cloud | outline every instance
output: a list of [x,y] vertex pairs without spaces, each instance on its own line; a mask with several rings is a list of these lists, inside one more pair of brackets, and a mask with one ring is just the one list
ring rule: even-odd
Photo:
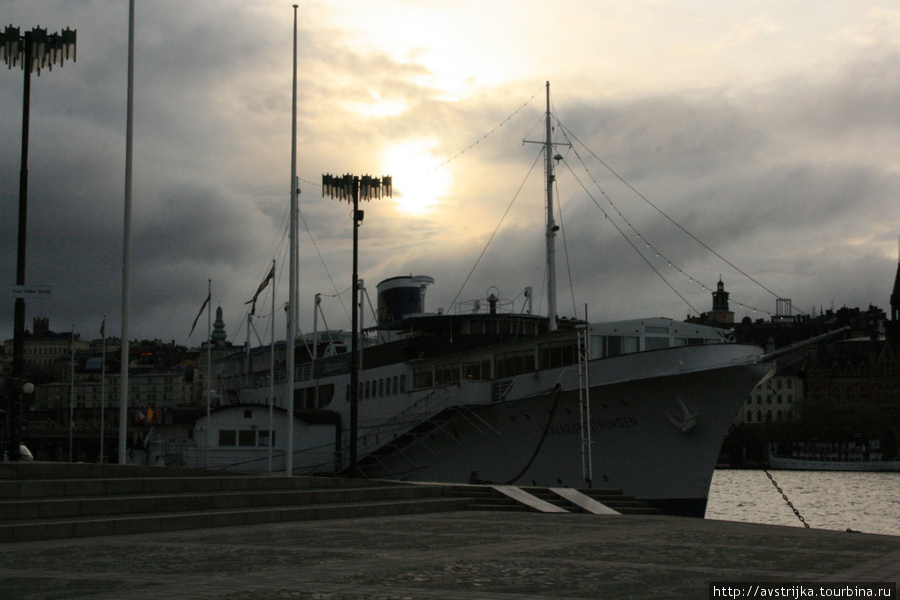
[[[421,149],[425,173],[395,178],[396,198],[369,203],[361,233],[360,271],[371,293],[382,278],[411,273],[436,277],[427,301],[432,308],[484,296],[492,285],[511,298],[532,286],[537,307],[545,308],[542,159],[534,142],[544,135],[544,81],[550,78],[559,154],[557,200],[564,229],[558,238],[560,313],[573,314],[589,303],[592,319],[651,315],[676,316],[710,309],[710,289],[721,274],[734,302],[773,311],[774,297],[705,249],[704,244],[795,306],[887,304],[897,260],[899,104],[900,59],[894,21],[876,19],[870,5],[844,10],[839,23],[824,13],[802,21],[754,3],[703,12],[685,5],[652,3],[600,12],[592,2],[567,6],[568,22],[555,24],[535,5],[523,4],[515,15],[467,2],[410,5],[392,0],[376,16],[351,3],[312,3],[301,16],[299,33],[298,166],[300,185],[301,325],[310,326],[313,294],[344,292],[351,285],[349,206],[320,196],[321,173],[381,174],[383,151],[398,143]],[[214,306],[223,306],[229,337],[237,338],[248,300],[276,258],[278,302],[286,299],[287,217],[290,188],[292,11],[278,3],[139,2],[136,42],[135,155],[132,260],[132,336],[183,341],[212,278]],[[93,332],[104,311],[114,332],[120,310],[124,177],[126,8],[123,3],[94,0],[75,3],[8,2],[7,18],[19,24],[78,28],[78,61],[33,79],[27,281],[54,284],[54,299],[28,310],[51,317],[51,327]],[[0,148],[0,280],[15,281],[18,142]],[[3,70],[1,139],[20,139],[21,72]],[[437,173],[448,182],[428,210],[412,215],[397,200],[417,202],[413,180],[426,181]],[[329,326],[348,327],[347,304],[328,298]],[[0,305],[0,334],[11,336],[12,300]],[[549,30],[549,39],[535,45],[516,32]],[[422,21],[396,20],[396,10]],[[644,256],[636,254],[614,223]]]

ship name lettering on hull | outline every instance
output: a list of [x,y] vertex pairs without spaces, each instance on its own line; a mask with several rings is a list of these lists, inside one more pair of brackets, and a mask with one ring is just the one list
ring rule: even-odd
[[[633,416],[627,416],[605,419],[592,419],[590,422],[590,427],[592,431],[599,431],[615,429],[630,429],[637,428],[639,425],[637,418]],[[573,435],[580,434],[581,430],[580,424],[576,423],[565,423],[567,424],[553,425],[549,426],[547,434],[551,436],[562,435]]]

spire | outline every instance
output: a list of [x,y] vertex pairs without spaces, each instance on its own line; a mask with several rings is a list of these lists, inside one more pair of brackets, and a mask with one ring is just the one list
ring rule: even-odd
[[223,319],[223,312],[221,306],[219,306],[216,311],[216,318],[211,336],[212,341],[216,346],[223,344],[226,340],[227,336]]
[[712,311],[707,315],[710,319],[720,323],[727,324],[734,323],[734,313],[729,308],[729,292],[725,291],[724,284],[720,274],[720,278],[717,284],[717,291],[712,293]]
[[891,312],[891,320],[896,321],[900,320],[900,260],[898,260],[898,265],[893,288],[890,298]]
[[[891,314],[891,321],[885,324],[885,331],[887,339],[894,350],[900,350],[900,248],[898,248],[898,265],[893,288],[890,298]],[[900,242],[900,237],[897,241]]]

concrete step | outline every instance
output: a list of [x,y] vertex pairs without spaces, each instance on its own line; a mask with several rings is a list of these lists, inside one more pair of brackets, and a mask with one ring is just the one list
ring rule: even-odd
[[437,498],[367,501],[358,503],[340,503],[300,506],[275,506],[271,507],[194,511],[160,512],[148,515],[128,515],[85,518],[35,519],[25,521],[0,523],[0,543],[19,542],[80,537],[146,533],[310,520],[373,517],[465,510],[469,502],[466,498]]
[[0,480],[51,479],[106,478],[123,477],[127,478],[140,477],[154,477],[167,478],[175,476],[204,477],[219,477],[224,474],[220,471],[200,469],[172,468],[149,468],[145,466],[109,464],[75,463],[53,462],[26,461],[21,462],[0,462]]
[[425,499],[442,497],[442,490],[435,488],[390,485],[381,487],[375,486],[316,489],[274,489],[228,492],[190,492],[182,493],[126,494],[0,500],[0,523],[28,519],[42,519],[76,517],[99,517],[129,514],[145,515],[158,512],[193,511],[311,505],[373,501]]
[[338,478],[236,475],[217,472],[187,472],[181,469],[52,463],[0,463],[0,543],[60,538],[201,528],[315,519],[349,518],[464,510],[473,499],[449,496],[442,487],[373,480]]
[[[188,493],[207,493],[233,491],[340,488],[359,488],[374,485],[372,480],[313,477],[255,476],[235,476],[218,474],[214,476],[147,476],[133,477],[26,479],[20,480],[0,479],[0,499],[69,497],[76,496],[102,496],[132,494]],[[379,482],[379,485],[399,485],[391,482]],[[154,474],[162,469],[146,468]]]
[[[204,528],[315,519],[351,518],[466,510],[530,511],[543,504],[527,494],[517,493],[528,501],[516,500],[488,485],[450,485],[326,477],[293,477],[262,475],[239,475],[169,468],[55,463],[0,463],[0,543],[62,538]],[[620,512],[651,514],[655,511],[619,492],[590,490],[591,496]],[[581,510],[545,488],[524,488],[531,494],[573,513]]]

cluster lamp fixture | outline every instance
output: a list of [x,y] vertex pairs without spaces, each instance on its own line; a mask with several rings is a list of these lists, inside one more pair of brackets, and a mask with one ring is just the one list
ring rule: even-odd
[[322,177],[322,195],[345,201],[352,202],[355,188],[359,190],[359,200],[365,200],[378,199],[392,196],[392,179],[389,175],[380,178],[364,175],[360,177],[348,174],[341,176],[333,176],[325,173]]
[[359,176],[348,174],[336,177],[326,173],[322,178],[322,195],[352,203],[353,207],[352,215],[353,225],[352,324],[350,394],[350,418],[349,461],[346,474],[352,477],[357,476],[357,447],[359,386],[358,381],[359,361],[359,309],[358,246],[358,230],[363,218],[363,212],[358,209],[360,200],[369,200],[392,196],[392,179],[389,175],[378,178],[367,175]]
[[0,59],[6,63],[9,68],[18,67],[40,74],[41,69],[51,70],[54,64],[62,66],[66,60],[76,61],[76,38],[77,32],[68,28],[58,33],[48,34],[46,29],[36,27],[29,31],[21,33],[19,28],[9,25],[4,30],[0,30]]
[[[10,70],[14,67],[21,68],[24,73],[21,160],[19,184],[19,201],[16,286],[25,286],[25,268],[27,216],[28,149],[30,114],[30,85],[32,72],[39,75],[42,69],[52,70],[53,65],[63,66],[66,60],[76,61],[76,31],[67,28],[61,32],[48,34],[46,29],[38,27],[23,32],[17,27],[10,25],[0,31],[0,58]],[[24,361],[25,297],[15,297],[12,375],[8,384],[12,388],[7,395],[9,404],[8,418],[10,434],[8,439],[10,460],[19,460],[20,450],[21,416],[23,412],[23,394],[34,388],[31,383],[25,382]]]

